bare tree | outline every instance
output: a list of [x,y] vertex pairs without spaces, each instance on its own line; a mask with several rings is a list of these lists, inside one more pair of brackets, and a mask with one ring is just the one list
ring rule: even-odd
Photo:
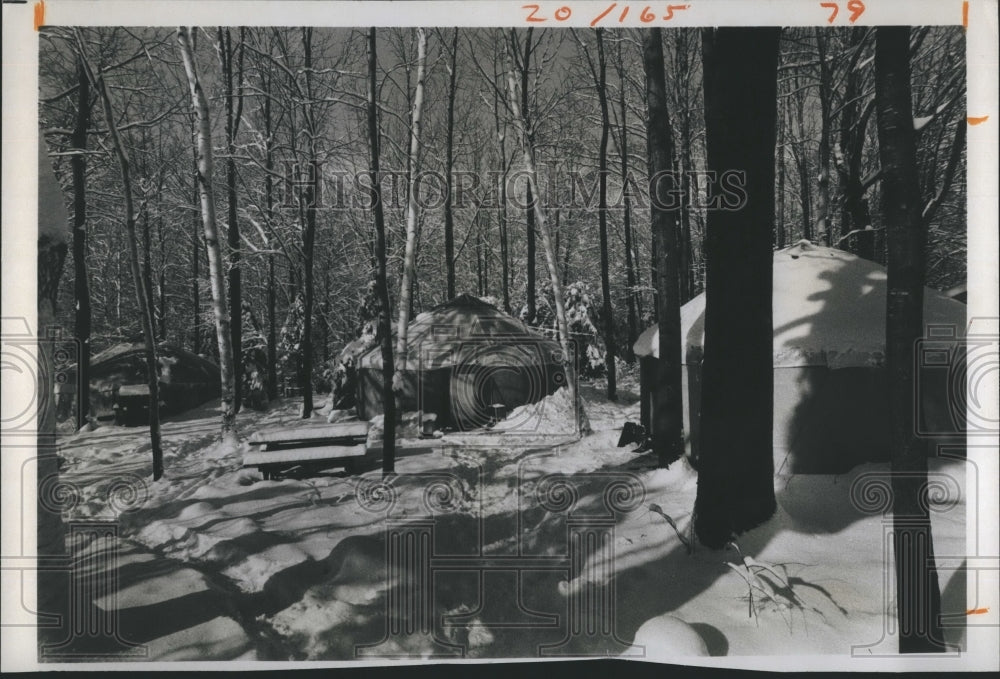
[[656,371],[652,396],[653,445],[660,465],[664,467],[683,455],[683,404],[681,384],[681,325],[679,291],[679,271],[680,245],[678,241],[678,217],[676,207],[671,208],[668,202],[674,194],[672,135],[667,107],[661,30],[657,27],[643,31],[643,58],[646,82],[646,95],[648,114],[647,133],[651,227],[655,249],[654,263],[656,270],[656,303],[659,331],[658,360],[654,362]]
[[453,194],[454,144],[455,109],[458,43],[458,27],[452,33],[448,66],[449,79],[448,90],[446,144],[445,179],[444,227],[447,294],[448,299],[454,298],[456,294],[455,283]]
[[306,132],[307,178],[300,207],[304,208],[303,246],[302,246],[304,270],[303,280],[304,296],[301,385],[303,394],[302,418],[307,419],[312,416],[313,406],[312,374],[313,358],[312,321],[314,302],[314,247],[315,243],[319,174],[317,147],[318,128],[313,107],[313,87],[312,28],[302,28],[302,42],[304,55],[305,87],[303,93],[303,118]]
[[153,463],[153,479],[157,480],[163,476],[163,455],[160,432],[159,411],[159,366],[156,353],[153,312],[148,303],[149,293],[140,266],[132,184],[128,155],[120,136],[111,100],[106,87],[101,69],[93,69],[87,60],[85,43],[78,29],[75,34],[79,56],[87,73],[88,78],[102,104],[113,148],[119,167],[123,186],[125,214],[125,224],[130,267],[143,329],[149,398],[149,424]]
[[702,444],[698,465],[695,530],[702,544],[720,549],[733,537],[768,520],[776,508],[773,483],[773,427],[772,226],[774,219],[774,167],[776,107],[776,72],[779,50],[780,28],[721,28],[702,31],[708,170],[721,175],[739,168],[745,181],[742,205],[719,205],[708,211],[706,246],[706,302],[701,417]]
[[598,151],[599,173],[599,203],[598,207],[601,281],[602,293],[602,317],[604,329],[605,355],[605,366],[607,378],[607,398],[612,401],[617,401],[615,360],[617,353],[610,285],[607,216],[608,211],[607,188],[608,171],[607,166],[607,152],[610,130],[610,118],[607,92],[606,65],[607,61],[603,37],[604,30],[599,28],[595,31],[597,50],[597,64],[595,65],[586,45],[581,41],[581,47],[591,71],[600,107],[601,130],[600,143]]
[[73,181],[73,240],[72,245],[74,272],[75,334],[79,344],[77,384],[84,385],[77,395],[77,427],[81,428],[86,424],[90,409],[89,398],[91,343],[91,302],[86,258],[87,242],[86,149],[91,106],[89,82],[82,55],[77,57],[77,76],[78,84],[76,118],[72,138],[72,142],[75,152],[71,160]]
[[370,196],[375,232],[376,292],[379,301],[378,336],[381,347],[382,365],[382,398],[384,423],[383,440],[383,475],[394,473],[396,412],[393,388],[394,366],[390,316],[391,312],[387,276],[387,257],[380,168],[380,138],[378,118],[377,43],[376,29],[372,26],[369,30],[367,45],[368,53],[368,90],[367,123],[370,157]]
[[[567,372],[572,370],[573,353],[571,349],[571,340],[564,301],[562,283],[556,253],[543,209],[538,183],[535,160],[534,136],[529,121],[525,117],[521,104],[524,100],[519,97],[512,53],[517,50],[517,40],[515,30],[511,29],[509,46],[507,50],[507,78],[509,94],[509,104],[516,129],[519,133],[523,161],[528,180],[528,199],[530,204],[532,192],[536,198],[533,202],[534,219],[541,237],[552,288],[560,343]],[[576,403],[576,388],[574,380],[567,374],[567,386],[571,403]],[[526,86],[526,77],[522,77],[522,87]],[[526,40],[530,43],[530,30]],[[577,408],[577,416],[579,425],[579,413]]]
[[[424,94],[424,84],[426,57],[426,34],[423,28],[416,28],[418,44],[416,84],[411,115],[409,154],[409,186],[406,219],[406,238],[402,278],[399,299],[399,308],[397,328],[397,355],[402,366],[406,367],[408,344],[408,327],[410,319],[412,300],[412,288],[415,276],[415,262],[418,231],[418,189],[421,118]],[[402,393],[402,378],[398,376],[394,385],[398,393]]]
[[198,161],[198,182],[206,251],[208,257],[213,306],[219,352],[221,376],[222,437],[235,440],[235,414],[234,349],[232,345],[225,297],[226,293],[223,275],[223,266],[215,215],[215,201],[211,178],[213,174],[213,160],[211,136],[211,126],[208,103],[198,75],[188,29],[180,26],[177,30],[177,38],[188,81],[197,121]]
[[[36,466],[37,492],[35,527],[37,544],[36,548],[39,558],[61,559],[66,556],[66,530],[57,498],[60,472],[60,460],[56,437],[56,423],[55,410],[52,406],[55,389],[54,343],[49,341],[38,342],[39,378],[36,382],[35,402],[39,404],[36,427]],[[56,324],[56,303],[67,250],[67,212],[48,156],[44,139],[40,135],[38,149],[38,204],[37,279],[38,338],[47,338],[47,331]],[[70,606],[65,572],[52,568],[40,568],[37,577],[37,610],[60,615],[63,622],[58,627],[40,626],[38,636],[40,644],[62,641],[60,633],[65,634]]]
[[[231,344],[234,352],[234,380],[236,387],[234,394],[234,411],[239,412],[242,400],[243,365],[242,353],[242,274],[240,232],[238,213],[238,196],[236,180],[236,139],[242,119],[243,101],[243,73],[245,28],[240,28],[239,47],[234,51],[231,29],[219,27],[217,33],[219,58],[221,63],[225,96],[226,172],[227,219],[227,238],[229,257],[228,284]],[[234,79],[238,85],[234,91]]]
[[923,302],[926,226],[921,213],[911,97],[910,32],[909,27],[877,27],[875,48],[876,98],[879,155],[882,172],[882,210],[887,229],[888,262],[887,273],[886,366],[889,379],[890,457],[892,473],[892,501],[899,650],[902,654],[945,651],[940,620],[941,604],[927,499],[927,466],[925,442],[917,437],[913,403],[915,383],[914,369],[916,341],[923,336]]

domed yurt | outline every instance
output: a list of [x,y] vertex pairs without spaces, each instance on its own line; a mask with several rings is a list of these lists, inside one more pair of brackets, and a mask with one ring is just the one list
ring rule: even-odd
[[[403,410],[435,415],[435,428],[465,431],[483,427],[519,406],[539,401],[566,384],[560,344],[533,332],[520,320],[471,295],[461,295],[416,316],[408,327],[408,350],[405,356],[394,355],[395,368],[403,380]],[[380,345],[375,345],[358,358],[358,416],[369,420],[382,412],[382,359]]]
[[[773,254],[773,324],[775,472],[786,473],[841,473],[862,462],[887,460],[889,435],[887,380],[884,368],[886,305],[886,270],[880,265],[840,250],[819,246],[804,241]],[[925,287],[924,324],[933,340],[927,346],[927,359],[920,363],[914,407],[919,403],[919,430],[928,435],[929,452],[945,438],[934,435],[960,432],[962,414],[954,412],[955,397],[965,386],[950,367],[956,361],[942,354],[965,334],[966,306],[937,291]],[[681,315],[685,421],[694,458],[699,454],[700,365],[703,351],[705,298],[704,292],[683,305]],[[650,359],[658,356],[658,329],[654,325],[642,333],[633,347],[642,364],[644,415],[648,419],[649,386],[654,369]],[[953,435],[951,442],[965,439]]]
[[[90,371],[90,402],[93,414],[99,418],[114,416],[120,422],[134,424],[146,423],[148,399],[147,369],[145,347],[142,343],[123,343],[111,347],[92,357]],[[220,368],[212,361],[172,344],[162,343],[157,348],[161,409],[163,415],[177,414],[219,396],[221,392]]]

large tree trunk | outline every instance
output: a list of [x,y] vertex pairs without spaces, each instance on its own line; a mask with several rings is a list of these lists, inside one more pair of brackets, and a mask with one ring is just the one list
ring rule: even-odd
[[777,181],[775,218],[773,239],[775,247],[779,249],[784,249],[786,239],[784,222],[785,164],[785,145],[786,129],[783,105],[780,94],[778,100],[779,112],[777,116],[776,133],[776,163]]
[[659,332],[658,360],[654,362],[656,375],[652,387],[653,407],[652,411],[653,445],[660,466],[665,467],[683,454],[683,410],[681,362],[681,325],[679,291],[679,255],[677,206],[668,205],[676,190],[673,163],[672,135],[667,106],[661,31],[658,27],[643,31],[643,50],[648,118],[649,191],[651,207],[651,228],[655,246],[656,290],[656,303]]
[[774,168],[776,105],[776,77],[780,32],[779,28],[723,28],[702,30],[708,171],[743,171],[745,178],[745,205],[739,210],[714,209],[708,212],[706,247],[707,271],[700,454],[695,529],[702,544],[718,549],[737,535],[766,521],[776,509],[773,482],[772,232],[774,216]]
[[[234,381],[236,386],[234,396],[234,411],[239,412],[242,400],[243,365],[242,352],[242,289],[240,232],[238,218],[238,197],[236,183],[235,142],[242,116],[243,99],[242,92],[243,50],[243,31],[242,27],[239,51],[238,72],[234,73],[232,40],[230,28],[219,28],[218,32],[220,59],[221,57],[226,103],[226,139],[227,147],[226,170],[227,206],[227,238],[229,253],[228,283],[231,344],[234,352]],[[239,94],[234,94],[234,76],[239,82]]]
[[86,61],[84,40],[78,31],[76,37],[79,53],[95,91],[101,100],[113,147],[122,177],[128,252],[145,344],[145,351],[149,397],[149,423],[154,482],[163,476],[163,454],[161,442],[159,416],[159,370],[154,333],[153,312],[148,303],[149,293],[140,265],[131,180],[130,166],[125,147],[120,137],[110,99],[100,70],[95,72]]
[[382,399],[384,419],[383,446],[383,475],[392,474],[394,470],[395,452],[395,402],[393,390],[394,367],[390,317],[391,313],[387,277],[387,260],[385,228],[380,180],[379,153],[378,96],[377,72],[376,31],[374,27],[369,29],[368,44],[368,92],[367,125],[370,154],[370,193],[375,229],[376,291],[379,301],[378,334],[381,347],[382,365]]
[[610,128],[610,121],[606,89],[606,58],[603,40],[603,29],[596,29],[598,65],[596,84],[601,113],[601,131],[599,152],[599,233],[602,297],[602,311],[604,330],[605,352],[605,362],[607,378],[607,398],[611,401],[617,401],[615,361],[617,353],[614,330],[614,323],[610,284],[607,219],[607,151]]
[[[558,262],[553,241],[546,220],[538,187],[532,129],[519,103],[512,53],[517,47],[515,29],[511,29],[509,48],[507,52],[508,65],[507,72],[507,81],[513,118],[520,137],[523,161],[528,181],[529,202],[534,208],[533,214],[542,240],[543,249],[552,287],[560,345],[563,353],[563,365],[566,372],[566,383],[571,403],[573,403],[578,427],[581,425],[574,371],[575,354],[571,349],[571,341],[564,302],[562,281],[560,279]],[[531,201],[532,188],[537,200]],[[530,28],[526,43],[530,45]],[[526,78],[522,78],[522,86],[526,85]]]
[[[37,284],[38,340],[38,378],[34,396],[37,404],[36,439],[36,548],[39,559],[62,560],[66,555],[66,530],[62,520],[58,490],[61,486],[54,403],[55,389],[55,347],[47,332],[56,325],[56,303],[67,250],[66,233],[68,218],[61,191],[52,169],[44,139],[40,137],[38,148],[38,203]],[[46,643],[56,643],[63,640],[69,628],[68,617],[71,612],[65,571],[49,568],[40,568],[37,574],[37,611],[59,615],[62,621],[58,627],[42,626],[38,628],[39,658]]]
[[319,172],[316,147],[317,128],[312,107],[312,28],[302,28],[305,76],[305,93],[306,101],[303,105],[303,116],[307,133],[308,180],[303,195],[305,223],[303,234],[303,260],[304,267],[303,278],[304,288],[301,386],[303,395],[301,418],[311,419],[313,407],[312,377],[313,355],[312,320],[314,301],[314,243],[315,243]]
[[880,163],[882,170],[882,199],[883,221],[887,226],[887,295],[886,366],[889,379],[889,416],[893,522],[899,649],[901,653],[939,652],[945,650],[939,617],[941,605],[928,509],[926,448],[916,434],[913,403],[915,383],[915,344],[923,335],[923,301],[926,231],[921,215],[911,97],[909,50],[909,27],[877,27],[875,48],[876,98]]
[[79,347],[77,384],[81,386],[77,394],[76,424],[79,429],[86,424],[90,409],[89,405],[91,321],[91,303],[87,267],[86,160],[87,132],[90,116],[90,94],[89,83],[82,57],[78,57],[77,70],[78,91],[76,120],[72,138],[72,145],[76,152],[71,161],[74,197],[73,234],[74,292],[75,306],[75,334]]
[[456,90],[458,36],[458,27],[453,29],[449,67],[449,81],[447,115],[447,128],[445,178],[444,229],[447,287],[447,296],[449,300],[456,296],[455,281],[454,241],[453,230],[454,225],[452,192],[453,188],[454,114]]
[[223,275],[223,265],[215,216],[215,199],[212,185],[213,159],[208,102],[198,76],[187,27],[179,27],[177,31],[178,42],[188,81],[198,124],[198,182],[206,250],[208,257],[213,307],[218,345],[221,376],[222,434],[224,438],[235,440],[235,415],[234,348],[231,343],[230,322],[226,307],[226,293]]
[[[421,119],[423,101],[426,53],[426,34],[423,28],[417,28],[418,49],[417,62],[417,79],[413,103],[410,132],[409,157],[409,187],[406,220],[406,239],[403,264],[403,272],[399,300],[399,312],[397,326],[397,343],[396,354],[400,362],[402,369],[406,369],[408,346],[408,329],[411,313],[412,287],[415,275],[415,262],[418,227],[418,186]],[[402,376],[395,385],[398,395],[402,394]]]

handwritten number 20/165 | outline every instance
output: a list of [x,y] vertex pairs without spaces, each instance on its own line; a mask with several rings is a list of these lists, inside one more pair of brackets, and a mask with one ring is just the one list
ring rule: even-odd
[[[639,14],[639,20],[644,23],[649,23],[661,17],[665,22],[674,18],[676,10],[687,9],[691,5],[667,5],[664,16],[660,17],[654,12],[651,6],[645,6]],[[526,4],[521,8],[528,11],[525,21],[534,23],[547,21],[548,17],[539,14],[540,4]],[[570,6],[561,6],[554,12],[553,17],[556,21],[566,21],[573,14]],[[610,14],[619,4],[614,2],[592,20],[590,25],[594,26]],[[619,22],[623,22],[627,16],[630,9],[629,5],[624,5],[617,18]]]

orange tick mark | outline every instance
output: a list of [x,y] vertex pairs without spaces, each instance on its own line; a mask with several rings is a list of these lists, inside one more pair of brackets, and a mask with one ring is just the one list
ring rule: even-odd
[[977,125],[983,123],[990,117],[987,115],[979,117],[967,117],[968,124],[973,125]]
[[966,611],[966,615],[972,615],[985,614],[989,612],[989,608],[979,608],[975,609],[971,609]]
[[44,0],[39,0],[34,7],[34,28],[37,32],[45,22],[45,5]]
[[968,27],[968,17],[969,5],[968,0],[964,0],[962,7],[962,24],[965,29],[969,28]]

